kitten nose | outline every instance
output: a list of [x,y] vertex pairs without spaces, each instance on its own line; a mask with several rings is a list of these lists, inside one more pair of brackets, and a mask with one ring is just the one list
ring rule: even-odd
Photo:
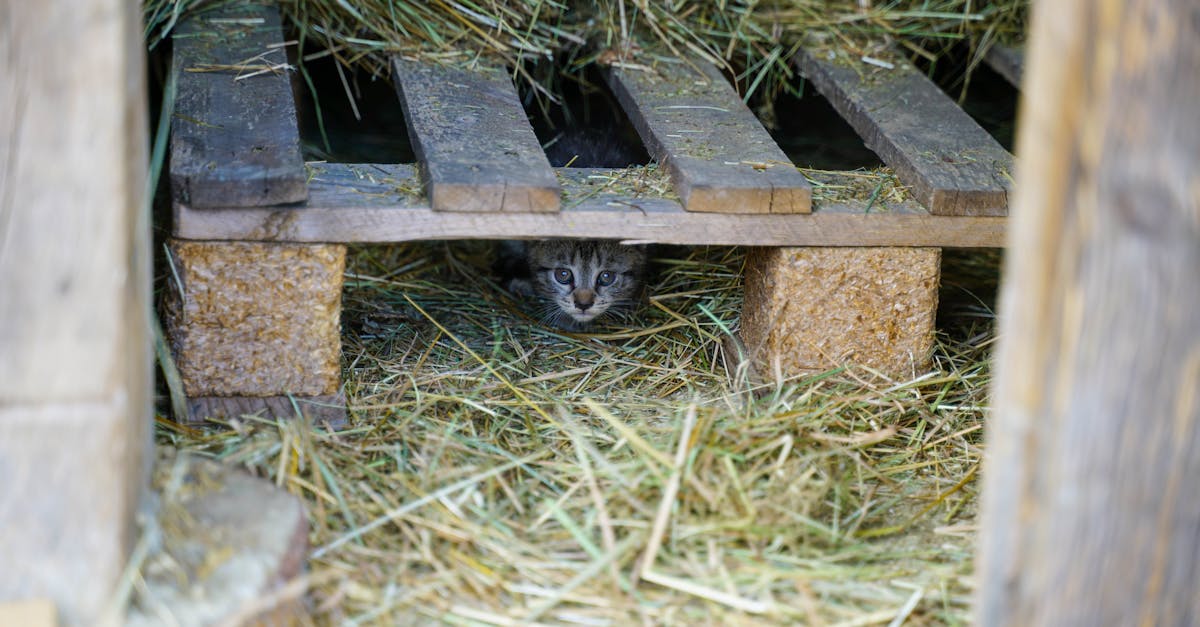
[[593,306],[595,297],[595,293],[589,289],[580,289],[575,292],[574,297],[574,303],[579,310],[584,311]]

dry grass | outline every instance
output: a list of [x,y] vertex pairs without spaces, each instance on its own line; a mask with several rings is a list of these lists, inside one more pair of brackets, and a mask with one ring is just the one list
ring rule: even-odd
[[311,518],[312,610],[321,624],[703,624],[954,624],[968,621],[980,432],[986,404],[990,320],[951,315],[939,347],[935,371],[914,381],[881,381],[853,368],[808,378],[750,382],[724,354],[725,338],[739,325],[741,250],[728,248],[666,249],[651,299],[634,318],[583,336],[542,328],[488,280],[486,243],[429,243],[355,249],[351,257],[344,311],[345,379],[353,420],[345,430],[311,429],[297,422],[244,419],[220,432],[161,426],[159,442],[208,455],[271,478],[307,501]]
[[[812,37],[853,52],[875,50],[881,41],[896,41],[913,55],[935,60],[954,43],[967,42],[976,63],[993,43],[1023,39],[1029,0],[764,0],[757,2],[662,2],[647,0],[604,0],[590,4],[554,0],[433,0],[426,2],[396,2],[381,0],[283,0],[280,7],[295,27],[297,41],[320,50],[309,56],[332,55],[345,65],[362,67],[372,74],[389,74],[388,57],[396,53],[464,63],[482,59],[507,64],[532,83],[537,81],[523,71],[524,60],[552,58],[567,49],[584,49],[573,61],[579,67],[601,56],[645,63],[660,52],[671,56],[694,55],[731,69],[744,92],[773,94],[795,82],[788,60],[798,41]],[[167,36],[182,15],[204,4],[198,0],[145,0],[146,38],[151,48]]]

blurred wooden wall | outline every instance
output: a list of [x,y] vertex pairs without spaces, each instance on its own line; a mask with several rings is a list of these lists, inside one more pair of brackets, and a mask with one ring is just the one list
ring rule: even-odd
[[0,0],[0,602],[32,598],[52,598],[64,624],[98,625],[134,538],[133,513],[143,490],[148,453],[152,387],[149,324],[149,227],[144,209],[147,156],[146,98],[140,3],[121,0]]
[[977,619],[980,625],[1200,625],[1200,2],[1193,0],[1035,0],[1018,140],[1016,193],[1001,303],[1000,343],[986,458]]

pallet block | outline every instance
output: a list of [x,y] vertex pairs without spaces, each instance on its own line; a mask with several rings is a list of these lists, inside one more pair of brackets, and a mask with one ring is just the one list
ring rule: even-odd
[[747,260],[745,275],[745,298],[741,330],[743,342],[755,362],[769,370],[777,367],[786,375],[821,372],[844,364],[859,364],[876,370],[888,377],[908,378],[929,368],[933,346],[941,256],[939,248],[787,247],[753,249]]
[[338,421],[344,416],[344,401],[340,396],[340,301],[346,249],[344,245],[233,243],[172,240],[168,243],[172,276],[165,294],[165,323],[189,403],[189,420],[224,418],[260,411],[273,416],[291,416],[299,412],[311,418]]

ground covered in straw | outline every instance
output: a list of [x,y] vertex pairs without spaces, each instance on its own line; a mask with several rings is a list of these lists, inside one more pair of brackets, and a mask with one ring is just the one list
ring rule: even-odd
[[335,432],[294,422],[239,421],[226,430],[196,431],[160,423],[158,442],[248,468],[305,499],[311,515],[311,607],[317,624],[787,624],[954,624],[968,621],[977,484],[991,333],[989,286],[996,278],[996,256],[987,252],[948,254],[936,371],[909,381],[883,381],[855,368],[800,378],[750,377],[727,355],[740,313],[741,248],[662,248],[649,301],[634,317],[590,334],[566,334],[540,326],[490,280],[488,243],[455,242],[352,248],[343,315],[346,389],[352,415],[350,426]]

